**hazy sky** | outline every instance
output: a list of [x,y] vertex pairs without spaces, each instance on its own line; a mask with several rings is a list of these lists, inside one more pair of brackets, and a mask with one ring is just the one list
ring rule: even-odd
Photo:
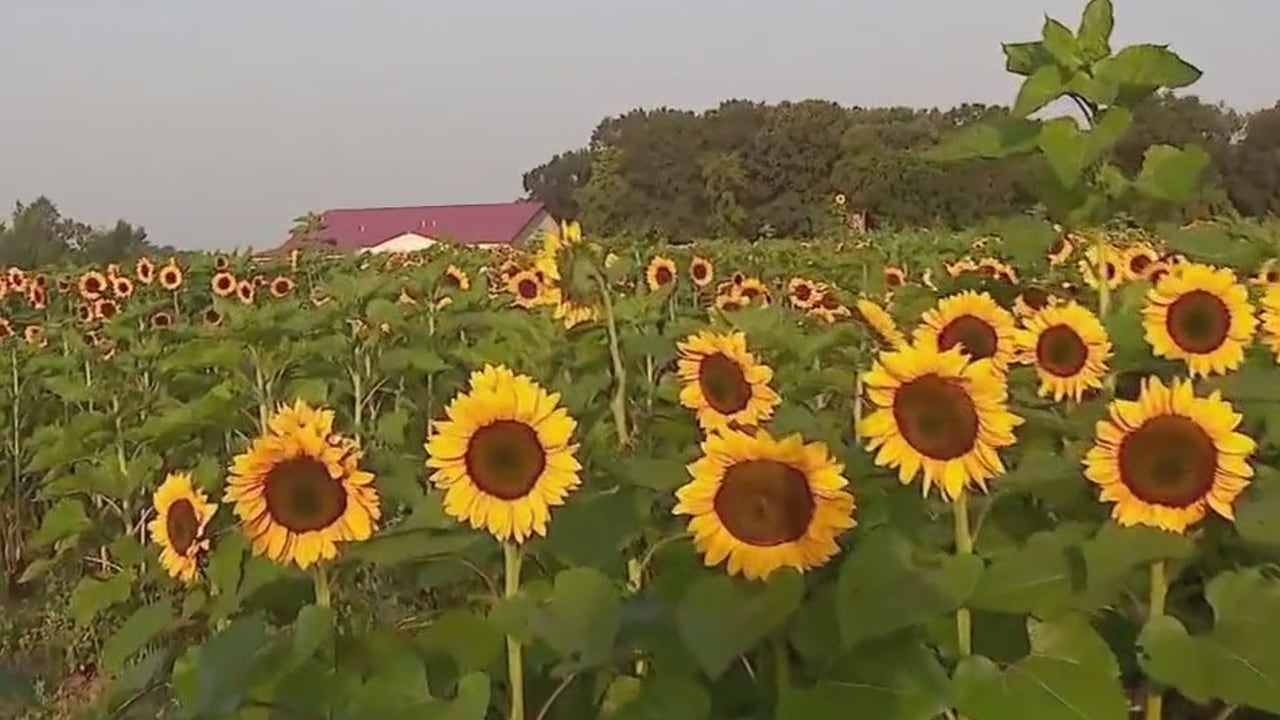
[[[964,100],[1009,102],[1017,85],[1004,71],[998,42],[1035,38],[1046,11],[1073,27],[1085,0],[523,0],[0,0],[0,207],[45,193],[72,217],[100,225],[122,218],[145,225],[155,241],[185,248],[276,245],[299,212],[330,207],[504,201],[519,196],[521,173],[560,151],[582,145],[601,117],[641,106],[710,107],[731,96],[762,100],[829,98],[847,105],[948,106]],[[1280,95],[1280,0],[1117,0],[1117,41],[1166,42],[1207,73],[1195,92],[1242,109],[1270,106]]]

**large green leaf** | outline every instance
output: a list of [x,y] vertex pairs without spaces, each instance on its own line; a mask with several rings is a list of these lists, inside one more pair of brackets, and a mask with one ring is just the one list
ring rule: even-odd
[[1129,716],[1127,696],[1121,683],[1118,663],[1105,642],[1086,622],[1078,618],[1066,618],[1050,623],[1030,621],[1031,654],[1004,669],[985,657],[972,656],[961,661],[954,674],[954,690],[957,709],[969,720],[1127,720]]
[[1076,36],[1082,58],[1085,62],[1095,62],[1111,54],[1110,40],[1114,27],[1114,14],[1111,0],[1090,0],[1083,12]]
[[1145,526],[1123,527],[1107,522],[1082,548],[1085,567],[1087,590],[1079,600],[1081,609],[1092,609],[1111,604],[1126,583],[1146,577],[1145,570],[1155,561],[1187,559],[1195,550],[1194,544],[1187,536]]
[[256,657],[268,638],[268,627],[264,618],[257,614],[239,618],[200,646],[193,683],[194,693],[188,712],[195,718],[213,718],[233,712],[240,706],[251,684],[255,679]]
[[1039,129],[1039,122],[1025,119],[1011,118],[1003,121],[971,125],[947,137],[937,145],[929,147],[919,154],[923,159],[934,162],[953,162],[977,158],[995,159],[1027,153],[1035,148]]
[[[626,687],[625,692],[611,692],[606,695],[603,717],[612,720],[704,720],[710,716],[711,699],[707,691],[694,679],[686,676],[665,673],[659,668],[655,673],[645,676],[636,687],[634,682],[624,684],[616,683],[610,690]],[[614,700],[611,696],[623,694],[627,696],[623,701]]]
[[562,571],[556,576],[551,597],[546,604],[535,608],[531,618],[533,633],[548,644],[563,658],[575,664],[596,665],[609,659],[621,623],[619,590],[612,580],[593,568],[581,567]]
[[1074,568],[1068,551],[1075,539],[1066,534],[1049,531],[1035,534],[1019,549],[996,558],[985,570],[968,604],[976,609],[1015,614],[1029,613],[1042,617],[1048,617],[1068,607],[1079,578]]
[[1143,164],[1134,185],[1137,189],[1149,197],[1169,203],[1181,203],[1189,200],[1199,187],[1201,175],[1210,162],[1210,157],[1202,148],[1193,145],[1183,149],[1167,145],[1153,145],[1145,151]]
[[1071,30],[1059,21],[1046,16],[1042,28],[1042,43],[1046,51],[1050,53],[1057,65],[1070,70],[1076,69],[1081,63],[1080,51],[1077,40]]
[[771,632],[782,624],[799,605],[804,595],[804,582],[799,574],[789,570],[775,573],[765,582],[752,582],[719,575],[705,576],[692,585],[681,598],[677,610],[677,623],[686,645],[703,670],[712,678],[718,678],[738,656],[753,648]]
[[141,607],[136,610],[103,646],[101,657],[102,666],[107,672],[115,674],[121,671],[129,658],[163,633],[170,625],[174,618],[172,605],[167,601],[161,601]]
[[1071,74],[1055,63],[1041,67],[1025,79],[1020,87],[1011,112],[1015,117],[1024,118],[1043,108],[1061,96],[1069,83]]
[[948,678],[935,653],[914,634],[909,632],[858,645],[827,667],[818,681],[810,688],[791,688],[780,697],[776,720],[842,720],[855,711],[858,716],[883,720],[933,720],[951,706]]
[[907,540],[891,530],[873,531],[861,540],[846,557],[839,574],[837,604],[842,638],[846,646],[899,631],[954,611],[968,599],[976,587],[983,567],[983,561],[976,556],[930,555],[917,554]]
[[77,625],[82,627],[86,626],[100,613],[129,599],[133,591],[133,580],[127,573],[121,572],[105,580],[88,577],[82,578],[73,589],[69,601],[71,614]]
[[1137,44],[1123,48],[1114,55],[1097,62],[1095,74],[1117,85],[1154,90],[1162,88],[1175,89],[1187,86],[1197,81],[1203,75],[1200,70],[1184,60],[1166,46],[1150,44]]
[[1190,699],[1203,703],[1216,698],[1226,703],[1254,707],[1272,713],[1280,713],[1280,625],[1275,621],[1280,615],[1280,581],[1265,576],[1258,570],[1227,571],[1214,578],[1207,587],[1206,598],[1214,611],[1215,623],[1210,631],[1192,636],[1175,617],[1164,616],[1153,619],[1144,628],[1139,638],[1140,660],[1143,669],[1156,680],[1171,686]]
[[1054,63],[1054,57],[1050,54],[1041,41],[1031,41],[1016,43],[1002,43],[1002,49],[1006,59],[1006,72],[1023,76],[1029,76],[1045,65]]
[[497,660],[504,643],[503,635],[494,624],[487,619],[465,609],[460,608],[447,611],[434,620],[418,637],[420,643],[428,653],[442,654],[451,658],[460,671],[467,672],[487,669]]

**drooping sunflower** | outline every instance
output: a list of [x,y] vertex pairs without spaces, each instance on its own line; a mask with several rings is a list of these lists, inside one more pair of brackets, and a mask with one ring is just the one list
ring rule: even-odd
[[533,379],[502,367],[489,366],[472,375],[469,390],[456,396],[445,409],[447,419],[436,423],[425,444],[431,483],[444,493],[443,504],[446,514],[477,529],[484,529],[498,540],[521,543],[535,535],[545,536],[552,508],[563,504],[568,495],[579,486],[581,466],[576,457],[577,445],[571,441],[577,424],[559,404],[559,395],[542,389]]
[[1014,305],[1014,314],[1020,318],[1028,318],[1049,306],[1058,304],[1061,299],[1042,288],[1036,287],[1028,287],[1015,298]]
[[1148,292],[1143,312],[1144,335],[1156,356],[1185,361],[1192,377],[1224,373],[1240,366],[1245,349],[1252,339],[1257,323],[1246,287],[1238,283],[1232,270],[1188,262],[1165,276]]
[[690,262],[689,271],[690,278],[694,285],[698,287],[704,287],[710,283],[714,276],[714,269],[712,263],[707,259],[696,255]]
[[730,430],[708,436],[702,443],[702,456],[687,467],[692,480],[676,491],[677,502],[673,514],[691,516],[687,527],[708,568],[727,561],[727,573],[762,580],[780,568],[789,567],[802,572],[826,564],[839,550],[836,538],[854,525],[855,498],[845,488],[844,466],[833,458],[823,442],[806,443],[799,434],[776,439],[761,429],[752,434]]
[[972,258],[965,256],[945,264],[945,269],[949,276],[954,278],[977,269],[977,264]]
[[881,305],[867,298],[860,298],[855,303],[854,308],[858,317],[875,335],[879,343],[888,348],[896,348],[907,344],[907,338],[899,328],[892,315]]
[[1095,314],[1079,303],[1072,303],[1044,308],[1027,319],[1019,340],[1019,350],[1023,360],[1032,364],[1040,381],[1038,394],[1042,397],[1050,397],[1059,402],[1067,398],[1080,401],[1088,389],[1101,389],[1112,347],[1104,327]]
[[734,424],[744,427],[755,426],[771,417],[781,398],[769,385],[773,376],[772,368],[757,361],[755,355],[748,350],[746,334],[739,332],[724,333],[704,331],[687,337],[678,343],[677,374],[683,385],[679,398],[682,405],[695,411],[700,425],[706,431],[722,429]]
[[187,583],[195,582],[199,571],[199,556],[209,550],[209,539],[204,535],[207,525],[217,511],[217,504],[209,502],[205,493],[193,487],[192,476],[184,471],[168,474],[153,496],[153,506],[157,516],[147,524],[151,540],[160,547],[160,563],[170,576]]
[[1233,502],[1247,486],[1254,472],[1247,459],[1257,445],[1249,436],[1236,431],[1242,417],[1216,392],[1206,397],[1196,397],[1191,380],[1174,379],[1168,388],[1156,377],[1145,378],[1137,401],[1113,400],[1108,418],[1098,422],[1094,446],[1084,455],[1085,476],[1101,488],[1101,501],[1115,503],[1111,516],[1122,526],[1149,525],[1180,534],[1205,517],[1210,509],[1228,520],[1234,520]]
[[731,312],[743,309],[750,303],[738,293],[734,291],[721,292],[716,295],[714,302],[716,308],[726,312]]
[[677,277],[677,269],[674,261],[664,256],[654,256],[646,268],[646,282],[650,290],[654,291],[662,289],[673,284]]
[[986,481],[1006,471],[996,450],[1015,443],[1014,429],[1024,421],[1007,409],[1007,388],[1003,374],[995,370],[990,359],[971,361],[958,347],[943,351],[927,346],[911,345],[880,353],[871,370],[863,376],[867,399],[874,409],[862,418],[859,430],[879,466],[897,468],[900,481],[905,485],[921,474],[925,494],[936,483],[948,498],[955,499],[970,485],[985,489]]
[[269,418],[266,432],[253,440],[247,450],[232,460],[224,500],[231,502],[256,555],[263,555],[280,564],[294,563],[302,568],[336,557],[339,543],[367,540],[372,534],[381,515],[374,476],[358,467],[363,454],[357,442],[333,432],[334,412],[317,409],[298,399],[292,406],[283,405]]
[[914,341],[935,345],[940,350],[946,350],[959,346],[974,360],[991,359],[995,370],[1005,372],[1016,357],[1017,330],[1014,316],[985,292],[965,291],[942,299],[934,308],[926,311],[914,332]]

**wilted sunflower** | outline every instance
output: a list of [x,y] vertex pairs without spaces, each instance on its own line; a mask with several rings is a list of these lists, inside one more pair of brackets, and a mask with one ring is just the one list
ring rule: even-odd
[[270,281],[269,286],[269,290],[272,296],[276,298],[282,298],[286,297],[292,292],[295,287],[294,281],[290,278],[286,276],[277,276]]
[[704,287],[712,281],[714,274],[713,264],[708,260],[700,256],[696,256],[690,261],[689,272],[690,278],[694,285],[698,287]]
[[214,294],[220,297],[226,297],[236,292],[238,282],[234,275],[228,272],[222,271],[214,274],[211,280],[211,288]]
[[702,456],[687,467],[692,479],[676,491],[677,502],[673,514],[691,516],[687,527],[708,568],[727,561],[727,573],[762,580],[780,568],[789,567],[802,572],[823,565],[840,550],[835,538],[854,525],[855,499],[845,488],[844,466],[833,458],[822,442],[805,443],[800,434],[775,439],[762,429],[750,434],[732,430],[709,435],[702,443]]
[[707,431],[722,429],[734,424],[744,427],[755,426],[771,417],[781,399],[769,385],[773,376],[772,368],[758,362],[753,354],[748,351],[746,334],[739,332],[724,333],[704,331],[688,337],[678,343],[677,374],[683,385],[679,398],[682,405],[695,411],[700,426]]
[[1112,347],[1102,323],[1090,310],[1074,302],[1068,304],[1045,308],[1028,318],[1020,334],[1019,349],[1023,360],[1032,364],[1040,380],[1039,395],[1061,401],[1067,397],[1080,402],[1087,389],[1101,389]]
[[882,352],[864,378],[867,398],[874,410],[863,418],[858,428],[878,466],[897,468],[900,481],[905,484],[922,474],[924,493],[937,483],[948,498],[955,499],[971,484],[985,489],[987,480],[1006,472],[997,450],[1015,443],[1013,429],[1024,421],[1007,409],[1007,388],[1003,375],[995,370],[990,360],[971,361],[957,348],[940,352],[930,347],[906,346],[898,350]]
[[442,277],[443,285],[447,288],[451,288],[465,291],[469,289],[471,284],[470,279],[466,272],[454,265],[449,265],[446,269]]
[[800,309],[807,309],[812,308],[821,295],[820,288],[818,284],[808,279],[800,277],[793,277],[788,281],[787,290],[788,300],[793,307]]
[[549,393],[530,378],[500,366],[488,366],[472,375],[469,391],[456,396],[445,409],[447,419],[436,423],[425,444],[431,483],[444,493],[443,503],[446,514],[477,529],[484,529],[500,541],[523,542],[534,535],[546,535],[551,508],[563,504],[569,493],[579,486],[581,466],[575,456],[577,445],[571,441],[577,424],[559,404],[559,394]]
[[654,256],[648,265],[646,271],[646,281],[650,290],[655,291],[672,285],[677,277],[677,269],[674,261],[663,256]]
[[867,298],[860,298],[855,303],[855,309],[858,317],[874,334],[878,342],[884,346],[891,349],[907,344],[907,339],[890,313],[883,307],[877,303]]
[[1257,445],[1249,436],[1235,431],[1242,417],[1216,392],[1207,397],[1196,397],[1190,380],[1175,379],[1168,388],[1158,378],[1148,377],[1136,401],[1116,400],[1109,405],[1110,417],[1098,422],[1094,446],[1084,455],[1085,476],[1101,488],[1101,501],[1115,503],[1111,516],[1122,526],[1149,525],[1180,534],[1207,515],[1209,508],[1229,521],[1234,519],[1233,503],[1254,473],[1247,459]]
[[181,269],[178,265],[176,259],[171,259],[158,271],[158,277],[159,283],[163,289],[170,291],[175,291],[180,288],[183,282],[183,273]]
[[905,271],[895,266],[889,266],[884,268],[883,273],[884,281],[886,286],[891,288],[900,286],[905,283],[906,277]]
[[235,457],[229,469],[225,499],[235,504],[234,509],[256,555],[263,555],[280,564],[296,563],[301,568],[336,557],[338,543],[365,540],[372,536],[381,513],[373,475],[358,468],[363,453],[355,441],[333,433],[333,411],[314,408],[299,400],[292,406],[283,405],[269,418],[267,431],[253,440],[247,451]]
[[[95,300],[99,298],[108,290],[109,286],[107,278],[100,272],[91,270],[82,274],[78,280],[78,287],[80,295],[87,300]],[[10,286],[13,287],[12,279],[10,279]]]
[[1016,324],[1013,315],[985,292],[964,291],[941,299],[935,308],[926,311],[914,332],[914,341],[931,344],[944,351],[959,346],[974,360],[991,359],[996,370],[1004,373],[1016,357]]
[[209,539],[204,536],[207,525],[217,510],[217,505],[210,502],[204,492],[194,488],[190,474],[183,472],[170,473],[153,495],[153,506],[157,516],[147,524],[151,540],[160,547],[160,563],[170,576],[187,583],[195,582],[200,555],[209,549]]
[[1145,336],[1157,356],[1186,362],[1192,377],[1226,372],[1237,368],[1243,360],[1244,350],[1252,339],[1257,324],[1246,287],[1238,283],[1232,270],[1191,263],[1183,265],[1163,278],[1149,290],[1143,312]]
[[155,274],[155,267],[151,260],[143,256],[137,260],[135,264],[135,277],[138,282],[145,285],[149,285],[153,281]]

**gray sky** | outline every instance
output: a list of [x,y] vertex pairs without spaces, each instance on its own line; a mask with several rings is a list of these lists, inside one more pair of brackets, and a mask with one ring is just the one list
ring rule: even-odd
[[[710,107],[731,96],[770,101],[816,97],[861,105],[948,106],[964,100],[1009,102],[1017,85],[1002,69],[999,41],[1034,39],[1046,12],[1073,27],[1085,0],[544,0],[217,0],[0,0],[0,207],[46,193],[70,216],[99,225],[123,218],[146,226],[154,240],[187,249],[277,245],[295,214],[328,207],[506,201],[521,193],[520,175],[556,152],[582,145],[601,117],[641,106]],[[1280,95],[1279,1],[1275,0],[1117,0],[1117,42],[1165,42],[1206,72],[1195,93],[1245,110],[1271,105]]]

